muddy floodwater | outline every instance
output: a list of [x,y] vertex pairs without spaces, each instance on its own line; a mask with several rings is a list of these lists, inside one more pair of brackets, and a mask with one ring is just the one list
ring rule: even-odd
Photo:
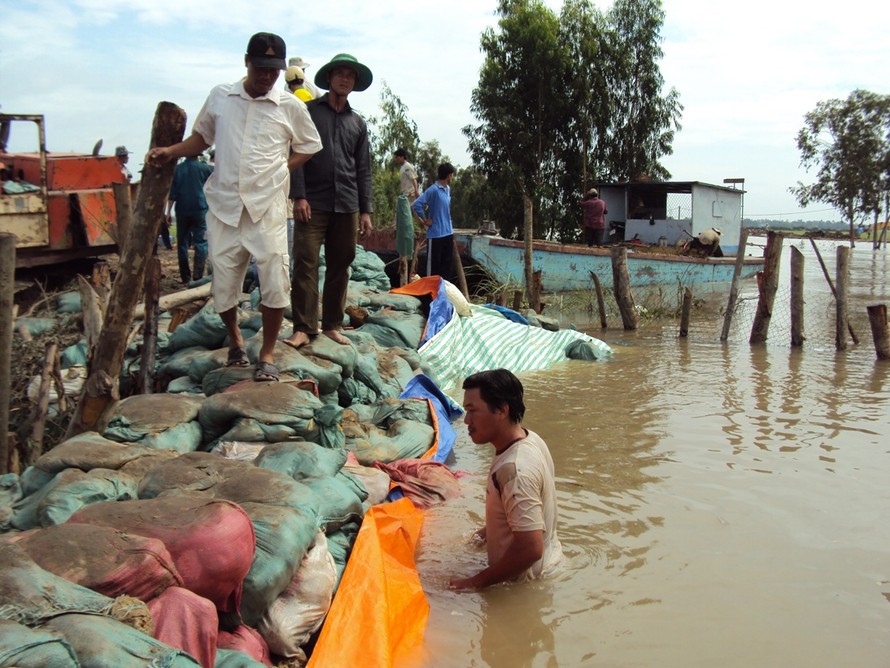
[[[768,344],[749,347],[744,304],[728,343],[719,342],[722,315],[694,319],[687,339],[679,339],[675,320],[647,323],[635,332],[589,330],[615,347],[613,358],[597,363],[568,362],[545,372],[523,374],[528,407],[526,424],[548,442],[558,471],[560,534],[568,560],[558,577],[533,583],[498,586],[479,593],[455,593],[445,587],[450,576],[470,574],[484,565],[485,553],[466,544],[470,532],[483,522],[485,477],[492,449],[472,444],[460,423],[453,467],[465,473],[462,497],[428,512],[417,553],[418,568],[431,610],[423,646],[405,665],[522,667],[581,666],[634,667],[887,667],[890,660],[890,362],[877,362],[864,311],[865,304],[890,303],[888,255],[861,244],[853,253],[851,301],[860,343],[841,353],[835,352],[831,296],[808,244],[797,242],[807,261],[807,340],[802,350],[790,350],[787,332],[771,329]],[[779,317],[789,293],[779,290],[773,325],[787,330],[788,317]],[[834,271],[834,244],[821,243],[828,270]]]

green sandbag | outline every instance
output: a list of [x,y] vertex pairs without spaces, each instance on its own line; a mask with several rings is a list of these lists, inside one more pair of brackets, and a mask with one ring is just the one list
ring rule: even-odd
[[300,349],[303,353],[313,359],[323,359],[333,363],[340,367],[343,378],[348,378],[352,376],[355,367],[358,353],[353,345],[342,345],[335,342],[327,336],[317,336]]
[[314,507],[317,512],[321,528],[326,531],[335,529],[350,521],[360,521],[363,515],[362,499],[357,494],[354,486],[344,476],[339,476],[318,478],[306,482],[314,495]]
[[[374,401],[380,399],[395,398],[399,396],[414,374],[409,364],[401,356],[389,349],[384,349],[374,343],[361,343],[356,346],[359,354],[355,372],[354,379],[365,385],[376,394]],[[341,391],[341,399],[344,397]]]
[[14,325],[14,329],[18,331],[23,329],[33,336],[39,336],[55,328],[58,323],[56,319],[51,318],[22,317],[15,320]]
[[311,442],[285,442],[268,445],[262,450],[253,462],[256,466],[281,473],[299,481],[307,479],[334,476],[341,470],[347,459],[347,452],[343,449],[328,449]]
[[22,488],[20,479],[18,475],[14,473],[11,473],[0,476],[0,532],[8,531],[11,527],[11,521],[13,514],[13,505],[22,498]]
[[248,502],[240,504],[253,523],[256,539],[256,551],[250,571],[244,580],[240,612],[244,624],[255,627],[268,607],[282,593],[293,578],[304,556],[314,542],[318,526],[316,513],[294,508]]
[[205,374],[200,384],[201,389],[206,398],[224,391],[229,387],[243,381],[252,379],[254,374],[255,369],[251,366],[223,366],[212,370]]
[[396,250],[399,256],[412,258],[414,253],[414,220],[411,210],[409,198],[405,195],[399,195],[396,204]]
[[79,313],[82,309],[81,296],[79,290],[60,293],[56,296],[57,304],[56,311],[62,313]]
[[[193,363],[197,360],[203,360],[211,357],[215,351],[209,350],[203,346],[194,346],[181,349],[165,357],[161,363],[158,372],[159,377],[177,378],[190,375],[190,371]],[[201,377],[196,379],[200,383]]]
[[0,543],[0,563],[4,564],[0,572],[0,618],[31,626],[39,625],[43,621],[65,612],[86,612],[99,614],[110,609],[113,600],[87,588],[68,581],[41,568],[16,544]]
[[82,340],[64,349],[60,355],[60,369],[66,369],[77,366],[86,366],[89,358],[89,349],[86,340]]
[[39,457],[33,467],[49,475],[38,480],[37,471],[23,473],[23,492],[27,495],[46,484],[52,476],[68,468],[75,468],[85,471],[97,468],[118,470],[130,463],[145,458],[151,459],[159,454],[156,450],[144,446],[124,444],[108,439],[94,431],[79,434],[64,441]]
[[166,392],[174,394],[199,395],[203,393],[203,388],[201,383],[197,383],[187,376],[183,376],[172,380],[167,384]]
[[215,662],[213,668],[266,668],[266,664],[259,662],[241,651],[218,648]]
[[369,306],[376,311],[383,309],[389,309],[412,314],[420,313],[422,309],[422,302],[415,296],[390,292],[369,293]]
[[314,418],[315,412],[324,405],[312,393],[287,383],[252,383],[241,388],[208,397],[203,403],[199,411],[199,420],[203,429],[206,449],[210,449],[220,440],[277,442],[283,440],[296,439],[316,441],[319,437],[319,427]]
[[[385,309],[369,315],[361,330],[372,333],[378,344],[384,347],[401,347],[416,350],[420,345],[426,324],[426,318],[420,313],[410,313],[389,309]],[[392,330],[388,334],[386,330]]]
[[197,417],[203,399],[161,393],[134,395],[117,402],[107,409],[99,423],[98,430],[104,437],[114,441],[130,443],[156,449],[170,449],[182,453],[197,450],[202,441],[202,432]]
[[369,466],[378,461],[388,463],[400,459],[417,458],[424,454],[432,445],[435,438],[435,430],[426,424],[408,420],[396,420],[386,432],[370,424],[352,425],[346,434],[346,447],[355,454],[356,458],[362,465]]
[[375,290],[383,292],[387,291],[392,287],[385,271],[385,262],[375,253],[367,251],[361,246],[356,245],[356,256],[351,266],[351,280],[365,285]]
[[46,628],[67,641],[74,649],[82,666],[101,668],[113,666],[117,668],[144,668],[148,666],[161,666],[165,668],[193,668],[201,665],[183,650],[175,649],[128,625],[107,617],[83,614],[63,614],[46,622]]
[[593,343],[585,340],[577,339],[570,343],[566,348],[566,354],[568,358],[576,360],[593,361],[598,360],[597,348]]
[[81,666],[72,647],[64,640],[44,630],[30,628],[15,622],[0,619],[0,666],[22,668],[77,668]]
[[113,470],[97,468],[87,472],[76,469],[68,469],[61,472],[48,484],[31,496],[23,498],[13,506],[14,513],[12,519],[13,526],[20,530],[51,526],[63,523],[82,507],[94,503],[106,501],[133,500],[137,498],[137,479],[127,474]]
[[226,339],[227,333],[225,326],[215,308],[213,303],[209,302],[197,313],[184,323],[180,324],[170,336],[167,346],[168,350],[174,352],[188,347],[201,346],[211,349],[217,348],[223,345]]
[[218,455],[204,452],[192,452],[156,466],[143,477],[138,488],[139,499],[155,498],[165,493],[190,495],[195,493],[240,504],[249,502],[297,508],[313,515],[313,493],[308,487],[290,477],[274,471],[257,467],[249,462],[230,460]]
[[334,560],[337,573],[337,586],[341,579],[354,544],[360,527],[360,522],[348,522],[327,534],[326,535],[328,542],[328,549]]

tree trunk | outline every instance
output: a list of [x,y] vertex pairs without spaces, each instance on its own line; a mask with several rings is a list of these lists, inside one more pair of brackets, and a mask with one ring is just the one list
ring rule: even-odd
[[750,344],[762,343],[766,341],[776,292],[778,288],[779,268],[779,261],[781,257],[783,238],[780,234],[769,231],[764,256],[764,270],[757,273],[757,282],[759,293],[759,299],[749,340]]
[[530,197],[523,190],[524,218],[524,263],[526,291],[530,308],[535,309],[540,302],[540,298],[535,289],[534,278],[533,255],[533,203]]
[[[171,161],[161,167],[145,165],[131,225],[129,237],[125,243],[117,277],[112,287],[109,304],[101,334],[89,364],[90,371],[75,413],[67,430],[66,439],[93,428],[106,407],[119,398],[119,378],[130,326],[139,296],[148,259],[152,256],[163,218],[175,167],[175,161]],[[171,103],[162,101],[157,108],[152,128],[151,147],[172,145],[182,140],[186,122],[185,111]]]
[[627,267],[627,249],[622,246],[611,246],[611,256],[613,275],[613,287],[617,304],[622,318],[624,330],[636,330],[638,326],[638,318],[635,306],[635,302],[630,287],[629,273]]
[[14,319],[14,280],[16,257],[16,239],[13,234],[0,234],[0,475],[7,473],[9,460],[8,437],[9,412],[11,397],[11,365]]

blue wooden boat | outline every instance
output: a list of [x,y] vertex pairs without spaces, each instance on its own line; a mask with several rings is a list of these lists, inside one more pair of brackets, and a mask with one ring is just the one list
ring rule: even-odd
[[[732,279],[736,262],[736,257],[704,258],[668,254],[672,249],[655,246],[627,244],[627,264],[631,287],[681,284],[690,287],[717,287],[721,284],[727,285]],[[613,288],[611,249],[534,240],[532,254],[534,270],[542,269],[542,288],[549,293],[591,289],[593,285],[592,273],[597,274],[603,287]],[[463,258],[482,267],[500,284],[524,285],[524,242],[459,229],[454,236]],[[745,257],[741,277],[752,277],[763,268],[763,257]]]

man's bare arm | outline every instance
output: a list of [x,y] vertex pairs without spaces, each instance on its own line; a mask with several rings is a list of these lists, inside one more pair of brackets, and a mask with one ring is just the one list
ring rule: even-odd
[[535,531],[513,532],[513,541],[502,558],[470,578],[452,580],[450,584],[453,589],[481,589],[502,582],[516,579],[542,557],[544,545],[544,530]]

